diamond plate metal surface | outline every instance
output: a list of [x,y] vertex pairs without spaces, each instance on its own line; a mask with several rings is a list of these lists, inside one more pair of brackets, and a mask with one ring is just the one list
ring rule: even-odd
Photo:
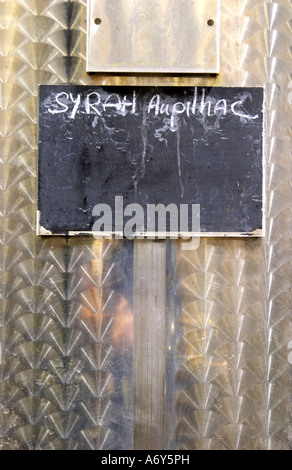
[[[131,446],[132,425],[131,420],[132,398],[131,321],[132,315],[129,292],[131,265],[130,254],[123,244],[97,241],[37,238],[35,233],[36,172],[37,160],[37,114],[38,84],[43,83],[68,83],[72,81],[83,82],[85,61],[82,46],[86,36],[83,27],[86,9],[86,2],[68,2],[52,0],[0,1],[1,46],[0,68],[2,90],[1,113],[1,274],[2,291],[1,312],[1,449],[122,449]],[[121,432],[121,427],[128,432]]]
[[176,333],[170,336],[170,363],[174,372],[169,381],[168,397],[171,402],[168,415],[169,439],[168,445],[182,449],[227,449],[231,450],[256,449],[290,449],[289,424],[291,420],[291,367],[287,359],[287,347],[291,334],[291,240],[291,109],[287,99],[289,81],[291,77],[291,34],[292,2],[238,1],[224,1],[222,7],[222,47],[221,51],[222,73],[216,83],[227,85],[265,85],[267,94],[266,153],[266,195],[267,237],[261,241],[202,240],[197,252],[186,251],[176,255],[176,299],[182,299],[173,306],[172,317]]
[[[291,365],[288,360],[288,345],[292,338],[291,314],[291,106],[288,101],[289,85],[291,81],[292,5],[291,0],[223,0],[221,11],[221,70],[219,76],[115,76],[104,74],[89,76],[85,73],[86,37],[86,1],[40,0],[5,0],[0,2],[1,149],[0,153],[1,275],[0,449],[127,449],[149,447],[149,427],[153,418],[150,411],[143,414],[142,398],[136,393],[142,437],[133,440],[136,424],[133,409],[134,388],[142,390],[145,377],[150,381],[147,402],[164,423],[166,449],[291,449]],[[133,286],[131,245],[119,242],[102,242],[85,239],[49,239],[35,237],[37,142],[37,96],[39,83],[47,84],[66,83],[116,85],[266,86],[267,100],[266,151],[266,197],[267,235],[263,240],[201,240],[199,249],[192,252],[181,252],[175,241],[169,249],[167,279],[161,274],[161,283],[168,286],[166,333],[166,392],[155,395],[150,390],[158,391],[155,377],[139,371],[140,363],[135,366],[133,344],[138,347],[144,337],[143,321],[135,324],[132,308]],[[145,287],[151,295],[151,283],[145,279]],[[154,366],[156,357],[148,357],[148,365]],[[133,362],[137,372],[133,381]]]

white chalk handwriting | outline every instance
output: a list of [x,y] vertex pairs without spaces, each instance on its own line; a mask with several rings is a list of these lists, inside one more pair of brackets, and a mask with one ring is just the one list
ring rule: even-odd
[[246,100],[251,98],[249,93],[243,93],[242,97],[233,101],[229,99],[217,99],[212,96],[206,94],[206,89],[203,87],[199,97],[198,88],[195,87],[191,96],[191,100],[188,95],[184,101],[175,101],[175,99],[158,93],[151,96],[146,103],[143,100],[143,105],[138,105],[135,91],[130,95],[123,96],[118,93],[99,93],[96,91],[92,91],[84,95],[80,94],[73,95],[64,91],[60,92],[55,95],[54,99],[47,111],[52,114],[61,114],[68,113],[69,119],[75,119],[76,115],[80,113],[90,115],[101,116],[114,113],[118,115],[125,116],[129,113],[135,115],[143,112],[150,116],[164,116],[169,119],[169,128],[174,131],[177,130],[179,116],[189,118],[196,116],[210,117],[215,116],[223,117],[229,114],[233,115],[244,121],[257,120],[260,114],[251,114],[246,111],[245,106]]

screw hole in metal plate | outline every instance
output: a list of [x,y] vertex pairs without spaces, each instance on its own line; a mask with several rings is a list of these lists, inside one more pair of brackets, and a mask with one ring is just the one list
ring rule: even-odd
[[95,18],[94,22],[96,25],[100,25],[101,23],[102,22],[100,18]]
[[209,27],[214,26],[214,20],[210,19],[207,21],[208,26],[211,26]]

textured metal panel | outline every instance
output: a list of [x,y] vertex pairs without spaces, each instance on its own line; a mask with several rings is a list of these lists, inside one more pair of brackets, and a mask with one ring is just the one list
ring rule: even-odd
[[[203,449],[291,449],[291,365],[288,360],[291,329],[291,105],[288,100],[291,82],[292,8],[290,0],[223,0],[221,11],[221,72],[218,77],[190,76],[125,75],[121,77],[108,75],[87,76],[85,72],[86,2],[55,0],[5,0],[0,3],[1,148],[0,152],[1,328],[1,376],[0,443],[2,449],[70,449],[133,448],[133,432],[136,426],[136,446],[149,448],[151,444],[150,430],[154,412],[165,402],[165,415],[159,414],[158,429],[165,429],[165,448]],[[132,311],[131,244],[60,238],[56,239],[37,238],[35,232],[37,141],[37,95],[39,83],[68,83],[114,85],[201,85],[266,86],[267,99],[266,152],[266,238],[259,240],[202,240],[198,250],[181,252],[175,241],[168,250],[166,346],[166,396],[162,394],[160,377],[146,372],[133,380],[133,363],[138,374],[140,362],[133,361],[133,325],[136,321]],[[146,376],[154,399],[143,415],[141,384]],[[162,290],[166,280],[161,278],[160,289],[149,282],[149,272],[144,300],[153,293]],[[135,349],[145,327],[141,318],[136,324]],[[140,265],[156,251],[136,251]],[[160,323],[163,319],[166,312],[157,310]],[[136,417],[133,412],[133,399],[137,406]],[[150,350],[151,336],[144,348]],[[148,365],[153,366],[153,358],[148,358]],[[147,316],[144,302],[144,322]]]
[[211,0],[207,2],[199,0],[139,0],[88,0],[87,43],[87,70],[91,72],[132,72],[197,73],[217,73],[219,69],[219,37],[220,23],[219,18],[220,0]]
[[290,308],[291,300],[291,110],[287,100],[288,83],[291,76],[291,56],[289,50],[292,43],[291,26],[292,10],[290,2],[241,1],[227,0],[222,4],[222,47],[221,52],[222,72],[216,84],[224,85],[265,86],[267,94],[266,153],[267,235],[262,241],[202,240],[198,251],[175,253],[177,268],[175,272],[176,300],[172,308],[172,319],[176,332],[170,331],[169,338],[170,349],[168,370],[173,370],[173,376],[169,377],[167,398],[172,402],[168,409],[168,446],[185,449],[288,449],[291,445],[291,409],[291,367],[287,357],[291,328]]
[[131,298],[131,246],[125,247],[123,243],[102,242],[98,241],[37,238],[35,234],[36,174],[37,158],[37,116],[38,84],[43,83],[67,83],[85,77],[85,60],[81,49],[86,37],[83,27],[86,10],[85,2],[68,2],[52,0],[25,0],[0,2],[1,45],[0,69],[2,88],[1,113],[1,271],[2,296],[1,309],[1,449],[123,449],[132,446],[132,352],[131,323],[132,319]]

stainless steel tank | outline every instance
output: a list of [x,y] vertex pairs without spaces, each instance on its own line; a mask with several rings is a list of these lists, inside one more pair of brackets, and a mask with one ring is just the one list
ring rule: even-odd
[[[291,448],[291,354],[292,348],[291,309],[291,181],[292,5],[290,0],[220,0],[220,74],[142,73],[86,73],[86,0],[1,0],[0,7],[1,148],[0,153],[1,239],[1,366],[0,449],[158,449],[287,450]],[[182,252],[179,242],[108,240],[100,241],[85,237],[40,237],[36,235],[38,84],[71,84],[107,85],[264,86],[266,90],[265,176],[266,186],[266,237],[255,239],[201,239],[198,249]]]

